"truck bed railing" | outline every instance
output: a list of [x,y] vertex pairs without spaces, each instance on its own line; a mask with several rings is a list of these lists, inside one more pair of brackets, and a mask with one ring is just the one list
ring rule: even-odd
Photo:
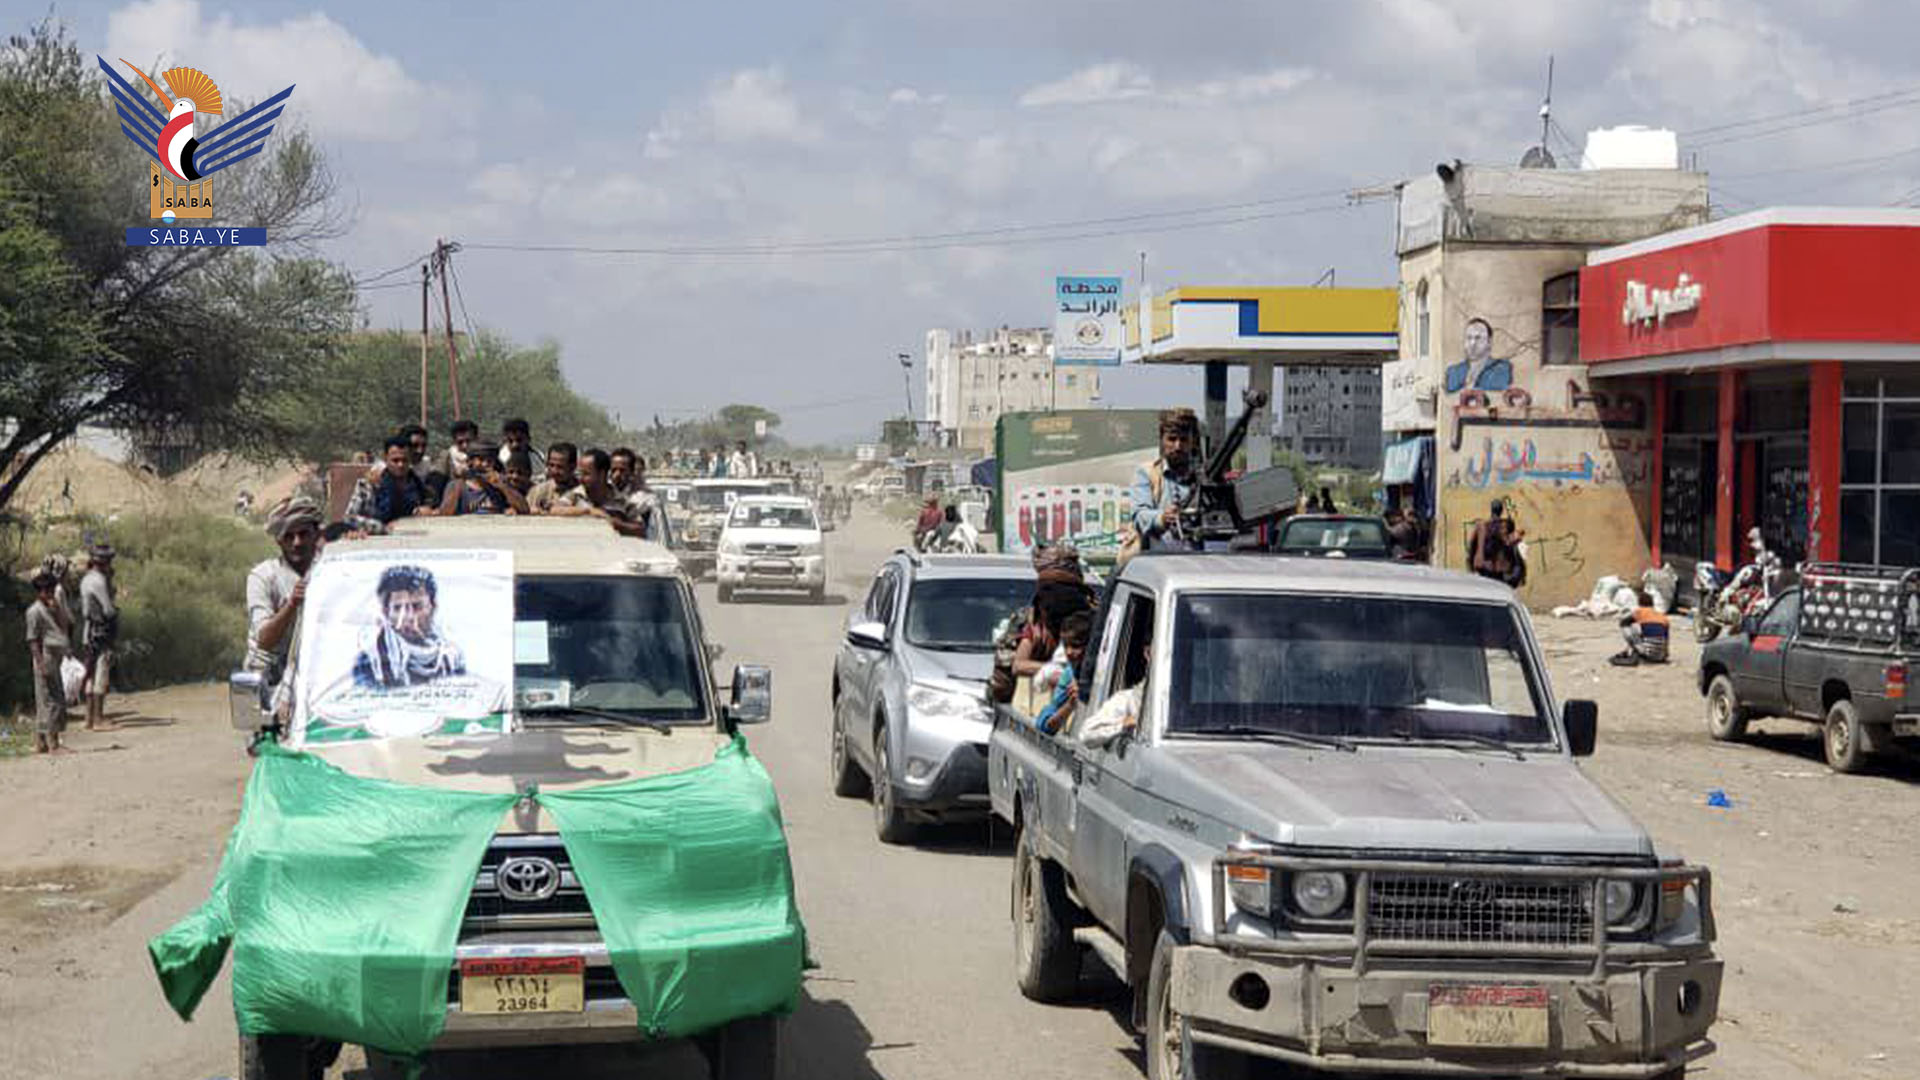
[[1804,563],[1799,571],[1801,592],[1800,635],[1819,638],[1838,646],[1882,651],[1907,643],[1915,631],[1915,607],[1920,604],[1920,568],[1822,562]]
[[[1717,936],[1712,915],[1710,870],[1701,866],[1579,866],[1321,858],[1248,851],[1223,853],[1212,866],[1213,945],[1234,953],[1318,956],[1349,955],[1355,975],[1363,975],[1373,957],[1520,957],[1592,961],[1592,978],[1602,980],[1610,962],[1667,959],[1707,950]],[[1583,892],[1590,913],[1600,912],[1603,882],[1622,880],[1646,884],[1647,929],[1656,925],[1666,892],[1694,888],[1701,920],[1699,943],[1677,946],[1647,940],[1616,940],[1607,917],[1588,917],[1579,940],[1529,941],[1460,940],[1421,934],[1387,936],[1373,907],[1377,886],[1398,879],[1437,879],[1460,883],[1482,883],[1481,896],[1498,883],[1560,883]],[[1273,872],[1269,886],[1276,908],[1284,901],[1285,875],[1314,871],[1340,872],[1348,876],[1353,926],[1325,932],[1307,927],[1308,937],[1278,938],[1228,931],[1228,867],[1258,866]]]

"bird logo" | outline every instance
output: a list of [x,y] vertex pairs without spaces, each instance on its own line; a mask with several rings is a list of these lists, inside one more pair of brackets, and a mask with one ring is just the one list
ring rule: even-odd
[[103,58],[95,57],[107,78],[124,135],[151,157],[150,204],[153,217],[171,225],[176,217],[210,217],[212,213],[211,175],[261,152],[295,86],[290,86],[203,134],[195,127],[201,116],[224,116],[223,93],[210,76],[198,68],[179,66],[162,71],[158,81],[130,61],[122,60],[150,89],[166,111],[157,108]]
[[199,143],[194,136],[194,124],[197,111],[217,116],[222,113],[222,100],[218,86],[201,70],[178,66],[161,73],[167,84],[175,92],[171,98],[160,85],[129,61],[121,60],[151,87],[155,96],[170,109],[157,141],[158,159],[167,170],[183,182],[201,179],[201,173],[195,168],[194,153]]

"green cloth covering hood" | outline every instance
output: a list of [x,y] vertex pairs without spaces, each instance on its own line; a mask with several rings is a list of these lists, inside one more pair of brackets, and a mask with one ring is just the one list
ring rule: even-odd
[[[456,940],[468,897],[488,842],[520,795],[450,791],[358,777],[314,756],[264,742],[207,903],[148,944],[167,1001],[184,1020],[190,1018],[232,947],[232,1002],[242,1035],[298,1034],[358,1044],[413,1058],[426,1050],[444,1028]],[[805,943],[776,795],[765,772],[737,735],[708,765],[591,788],[530,795],[554,818],[606,944],[615,973],[648,1036],[667,1038],[697,1033],[739,1018],[793,1009],[799,993]]]

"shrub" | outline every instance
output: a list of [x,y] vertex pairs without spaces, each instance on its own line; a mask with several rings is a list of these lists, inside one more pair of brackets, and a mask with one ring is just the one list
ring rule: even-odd
[[0,711],[31,707],[32,691],[22,627],[23,608],[33,599],[22,577],[48,552],[74,553],[89,540],[107,538],[116,550],[116,580],[121,614],[120,649],[114,681],[116,690],[148,689],[173,683],[222,678],[245,657],[245,577],[252,565],[273,554],[274,545],[257,527],[235,518],[198,511],[125,516],[111,521],[80,519],[30,530],[13,570],[0,585],[0,632],[7,640],[0,648]]

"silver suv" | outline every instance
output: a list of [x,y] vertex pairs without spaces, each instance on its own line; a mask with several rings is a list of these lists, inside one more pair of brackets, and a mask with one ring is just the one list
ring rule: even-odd
[[880,567],[861,605],[851,614],[833,674],[830,767],[834,793],[850,797],[871,794],[878,837],[885,843],[907,843],[917,822],[986,816],[986,753],[993,720],[983,690],[991,669],[994,630],[1009,614],[1031,601],[1036,577],[1028,559],[1016,556],[928,555],[899,551]]

